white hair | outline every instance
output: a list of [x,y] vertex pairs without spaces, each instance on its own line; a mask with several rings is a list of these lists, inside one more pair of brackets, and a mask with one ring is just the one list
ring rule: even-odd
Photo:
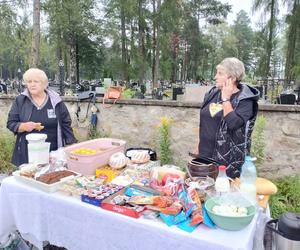
[[245,68],[243,62],[242,62],[238,59],[234,57],[229,57],[231,58],[225,58],[221,63],[217,65],[216,69],[220,68],[224,69],[227,73],[229,75],[232,77],[235,77],[237,81],[239,81],[243,79],[245,75]]
[[48,84],[48,78],[45,72],[44,71],[37,68],[29,68],[23,75],[23,79],[26,85],[28,82],[33,76],[38,78],[41,82],[43,85],[47,86]]

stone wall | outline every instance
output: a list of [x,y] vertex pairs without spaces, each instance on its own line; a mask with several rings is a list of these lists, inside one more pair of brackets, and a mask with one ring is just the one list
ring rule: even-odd
[[[127,147],[149,147],[156,150],[158,148],[157,141],[158,132],[156,126],[160,122],[160,118],[165,116],[174,120],[171,128],[172,142],[172,147],[175,163],[183,167],[189,159],[188,152],[193,151],[197,148],[198,138],[199,112],[200,103],[188,103],[172,101],[140,100],[120,100],[115,104],[105,108],[101,103],[101,97],[96,104],[99,110],[97,114],[98,118],[98,130],[101,136],[123,139],[128,142]],[[278,105],[259,105],[259,115],[265,115],[267,123],[265,128],[266,148],[266,160],[263,166],[260,170],[260,175],[270,177],[288,175],[295,173],[300,174],[300,106]],[[72,117],[74,130],[77,137],[81,140],[86,140],[89,123],[90,111],[86,120],[85,118],[88,102],[80,103],[81,112],[79,114],[79,122],[75,114],[77,109],[76,99],[72,98],[64,98]],[[8,112],[14,97],[10,96],[2,96],[0,99],[1,120],[0,125],[4,123]]]

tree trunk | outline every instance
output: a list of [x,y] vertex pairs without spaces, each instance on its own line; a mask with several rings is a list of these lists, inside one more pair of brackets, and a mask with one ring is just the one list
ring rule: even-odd
[[77,76],[76,69],[77,71],[76,60],[77,60],[76,55],[76,43],[74,38],[73,38],[70,44],[70,83],[72,84],[76,84],[77,82]]
[[179,37],[178,33],[174,33],[172,39],[172,65],[171,78],[171,82],[174,83],[176,82],[177,74],[177,54],[179,43]]
[[286,54],[285,76],[286,81],[285,82],[285,87],[290,84],[291,80],[292,80],[292,74],[291,70],[292,68],[295,64],[295,50],[296,46],[297,30],[297,8],[300,8],[297,4],[298,0],[295,0],[294,3],[291,19],[288,31],[288,44]]
[[128,79],[127,65],[126,50],[126,35],[125,18],[124,1],[122,1],[121,4],[120,14],[121,22],[121,47],[122,65],[122,79],[123,81],[127,81]]
[[33,5],[33,24],[32,43],[31,58],[30,63],[30,67],[38,67],[39,63],[40,43],[40,0],[34,0]]
[[63,61],[62,58],[62,50],[61,45],[60,47],[58,42],[57,45],[56,49],[57,65],[57,72],[55,76],[55,81],[59,82],[60,70],[59,62]]
[[157,43],[157,37],[156,33],[157,25],[157,17],[156,4],[156,0],[152,0],[153,16],[153,35],[152,42],[153,40],[152,49],[152,89],[154,89],[155,88],[157,79],[156,78],[156,74],[155,70],[156,64],[156,57],[155,55]]
[[155,17],[153,24],[153,56],[152,75],[152,89],[157,88],[158,86],[158,79],[159,69],[160,57],[159,59],[160,53],[160,45],[159,41],[160,29],[160,14],[161,0],[158,0],[157,2],[157,6],[155,7],[156,0],[153,0],[153,13]]
[[187,80],[187,72],[188,66],[187,68],[188,60],[188,41],[186,40],[185,39],[184,55],[183,65],[182,70],[182,80],[185,81]]
[[75,46],[76,50],[76,83],[79,84],[79,77],[80,79],[79,74],[79,68],[80,64],[79,59],[79,47],[77,41]]
[[265,77],[268,77],[270,73],[270,65],[272,50],[273,37],[275,26],[275,0],[272,0],[271,5],[270,20],[270,24],[269,35],[267,43],[267,55],[266,62],[265,73]]
[[139,57],[140,61],[139,72],[139,84],[142,84],[144,80],[145,68],[145,64],[146,58],[145,53],[146,55],[145,44],[145,34],[144,30],[143,11],[142,12],[143,5],[143,0],[139,0],[138,4],[139,10],[139,19],[138,23],[139,29],[139,52],[140,56]]

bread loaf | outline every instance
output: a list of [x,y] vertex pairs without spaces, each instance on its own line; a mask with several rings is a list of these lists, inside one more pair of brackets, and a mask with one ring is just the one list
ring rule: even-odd
[[267,179],[259,177],[257,177],[256,184],[257,194],[262,195],[269,195],[277,193],[277,189],[276,185]]

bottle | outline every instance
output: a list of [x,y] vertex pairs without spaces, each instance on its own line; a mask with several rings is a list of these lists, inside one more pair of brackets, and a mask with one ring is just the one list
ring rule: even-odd
[[242,166],[241,171],[240,182],[241,180],[240,189],[241,193],[254,205],[256,204],[256,182],[257,174],[255,165],[253,164],[251,156],[247,156],[246,155],[244,164]]
[[219,172],[215,182],[215,189],[217,194],[223,194],[230,191],[230,183],[228,178],[226,174],[226,166],[222,165],[220,166],[219,167]]

